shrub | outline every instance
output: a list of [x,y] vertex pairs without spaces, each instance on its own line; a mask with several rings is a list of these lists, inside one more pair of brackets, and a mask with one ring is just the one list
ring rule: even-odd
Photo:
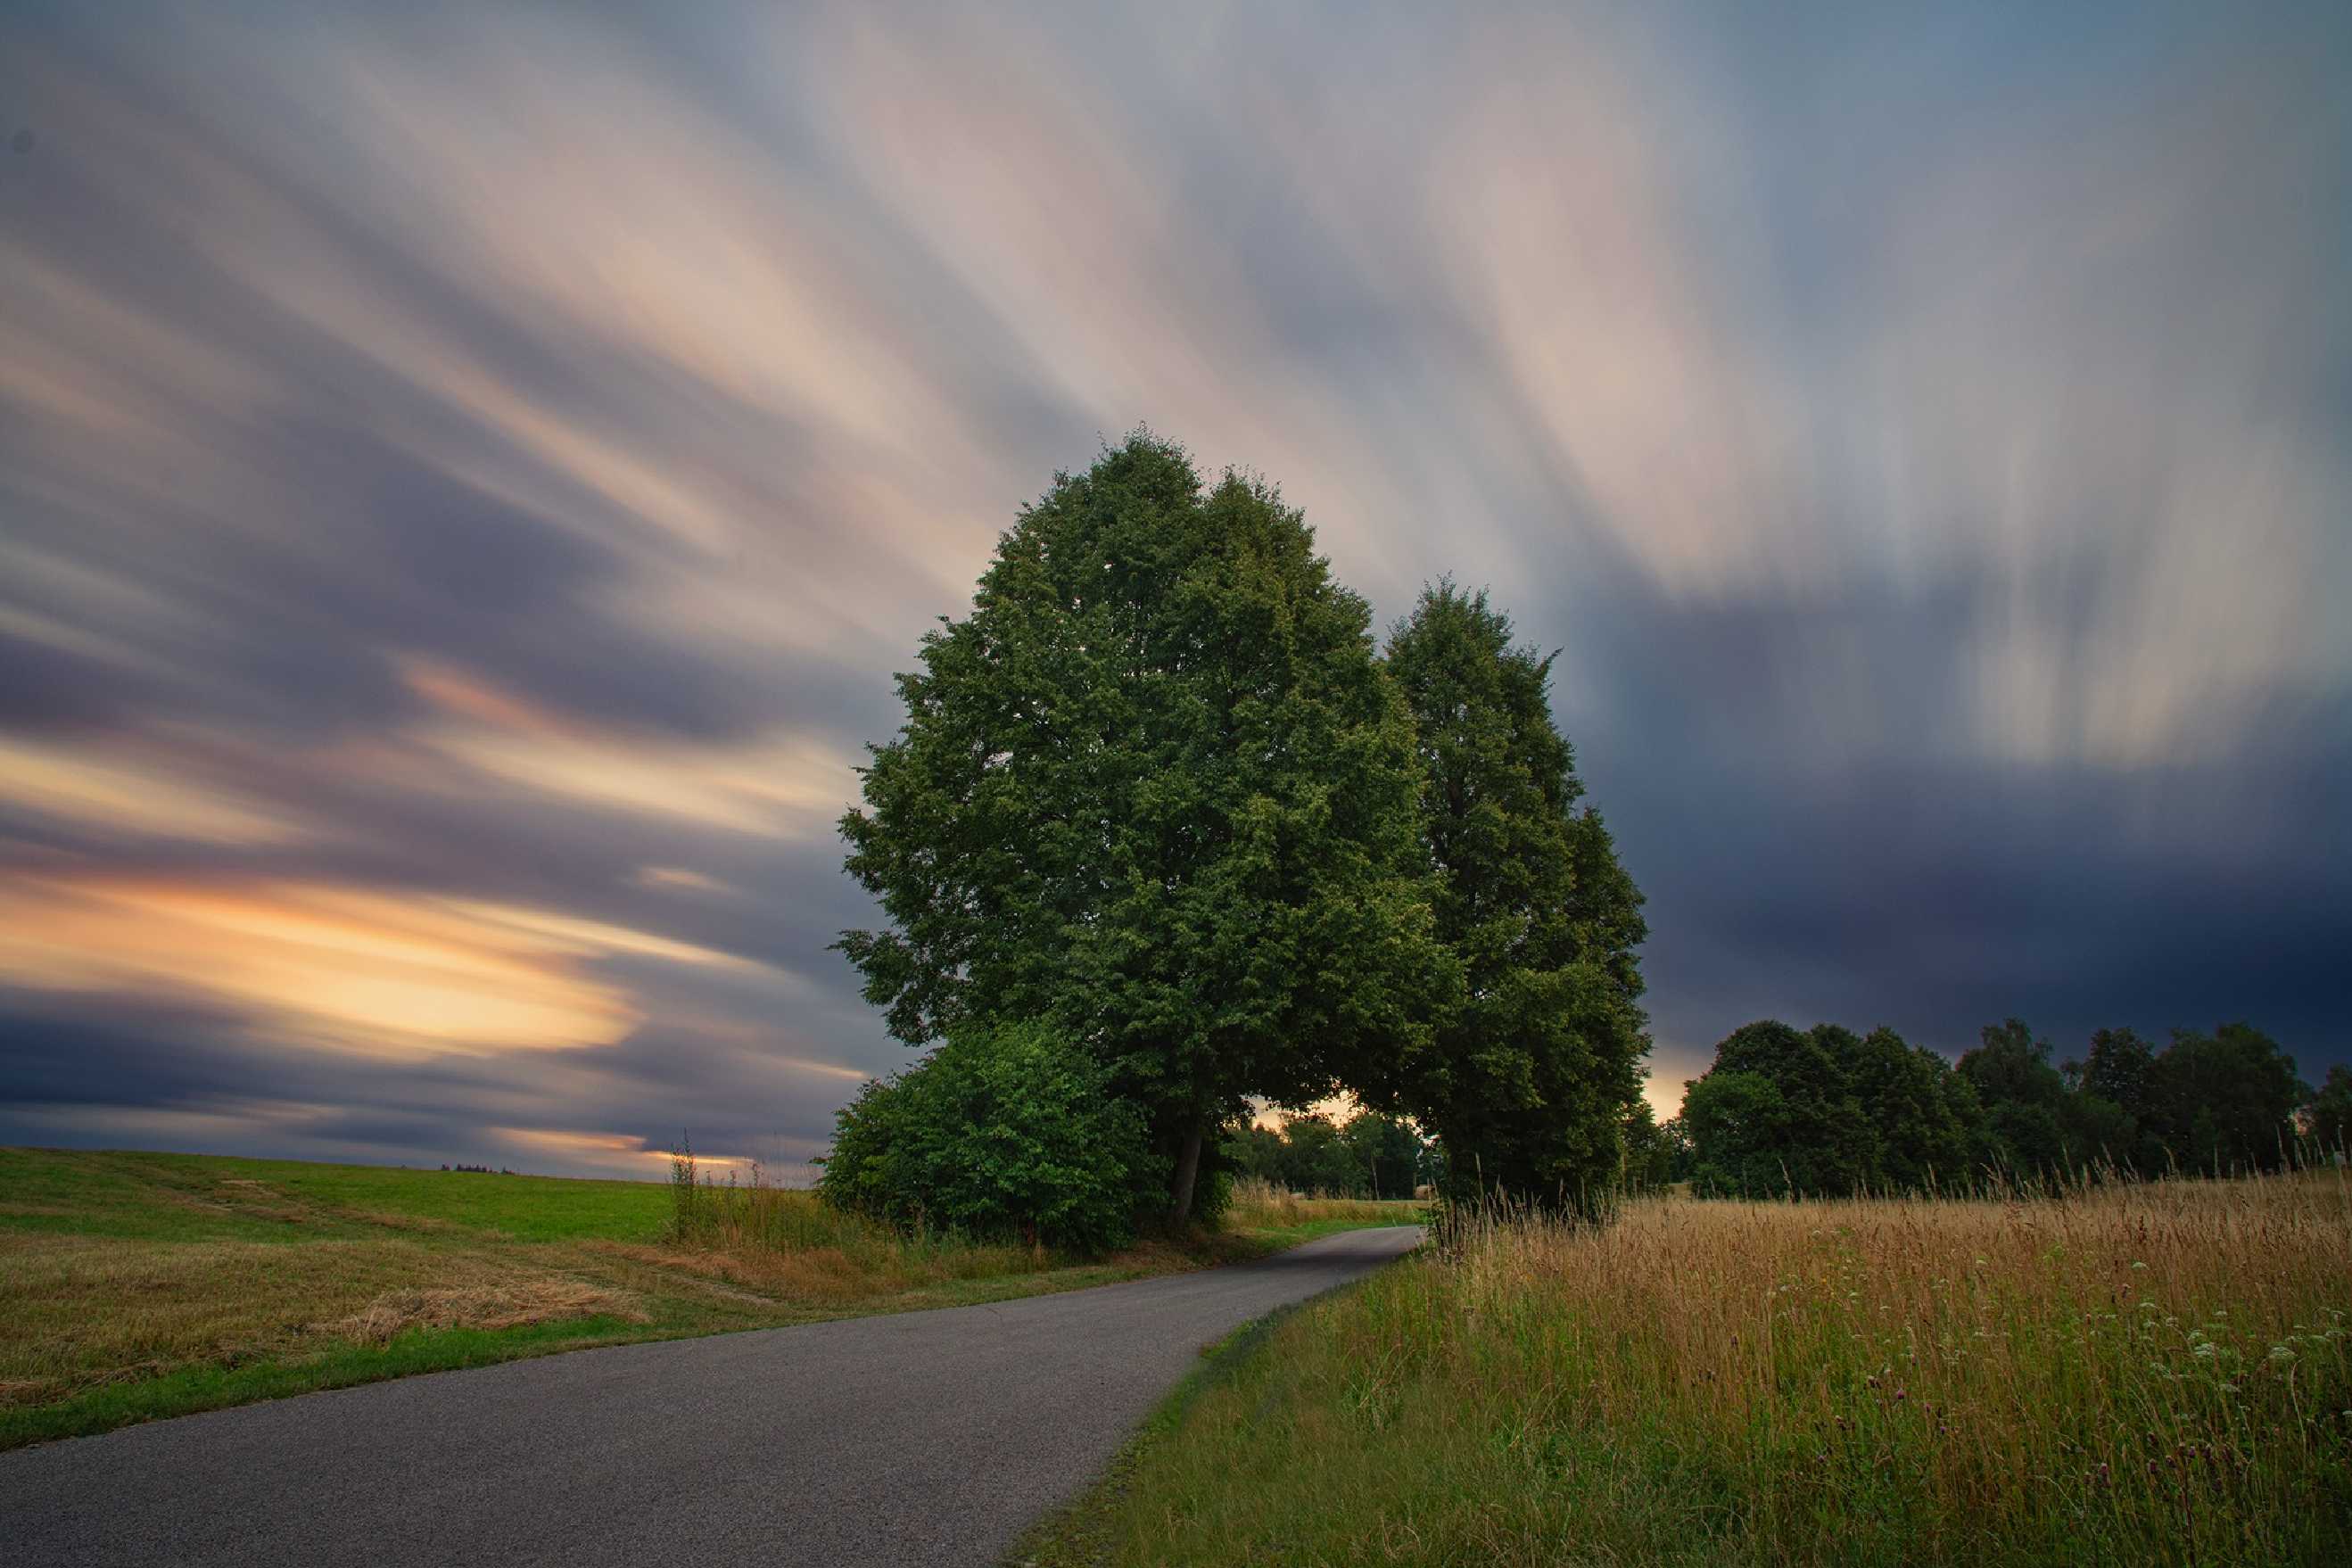
[[1131,1240],[1136,1214],[1160,1194],[1167,1172],[1150,1152],[1144,1121],[1135,1106],[1110,1094],[1106,1070],[1081,1047],[1044,1025],[961,1030],[916,1068],[868,1085],[838,1114],[835,1144],[824,1161],[819,1190],[835,1206],[873,1215],[907,1227],[939,1226],[979,1236],[1015,1236],[1031,1244],[1092,1252]]

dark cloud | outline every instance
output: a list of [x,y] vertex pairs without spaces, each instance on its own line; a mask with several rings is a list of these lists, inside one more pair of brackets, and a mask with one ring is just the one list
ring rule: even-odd
[[[200,1152],[262,1152],[418,1163],[486,1160],[535,1169],[595,1168],[659,1173],[636,1150],[674,1148],[682,1134],[716,1154],[760,1157],[792,1176],[830,1131],[830,1101],[845,1080],[796,1066],[788,1036],[751,1047],[676,1028],[642,1030],[611,1047],[392,1065],[255,1039],[249,1020],[198,1005],[85,1004],[62,1009],[50,997],[0,993],[0,1038],[8,1041],[12,1092],[0,1109],[0,1142],[140,1145],[157,1132]],[[628,1142],[615,1157],[552,1142],[585,1128]]]
[[[2352,323],[2344,291],[2352,26],[2311,8],[1949,7],[1927,19],[1840,5],[1418,17],[1332,10],[1101,19],[992,6],[901,18],[866,8],[386,12],[256,5],[20,10],[0,26],[0,100],[39,141],[0,176],[0,1138],[625,1170],[688,1128],[704,1148],[803,1160],[858,1075],[903,1062],[829,942],[875,911],[841,873],[831,824],[932,617],[954,612],[1020,502],[1139,421],[1278,481],[1385,623],[1438,574],[1486,584],[1559,665],[1555,701],[1649,905],[1659,1074],[1676,1081],[1748,1017],[1887,1024],[1948,1051],[2014,1012],[2073,1048],[2093,1026],[2262,1023],[2316,1075],[2352,1048],[2338,966],[2352,896],[2342,781],[2352,760],[2352,647],[2341,626]],[[373,964],[481,1023],[482,1038],[420,1030]]]

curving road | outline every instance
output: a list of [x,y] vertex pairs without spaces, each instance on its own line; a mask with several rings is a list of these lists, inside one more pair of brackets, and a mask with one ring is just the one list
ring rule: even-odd
[[434,1565],[515,1564],[974,1564],[996,1562],[1028,1521],[1085,1486],[1206,1345],[1244,1321],[1357,1277],[1415,1246],[1418,1228],[1395,1227],[1329,1236],[1258,1263],[1013,1301],[578,1352],[312,1394],[0,1455],[0,1560],[14,1564]]

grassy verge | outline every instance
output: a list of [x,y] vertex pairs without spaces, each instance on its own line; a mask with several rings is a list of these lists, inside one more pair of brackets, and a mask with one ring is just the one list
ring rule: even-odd
[[[667,1185],[156,1154],[0,1149],[0,1448],[307,1391],[590,1346],[984,1301],[1107,1283],[1260,1256],[1330,1230],[1417,1218],[1412,1205],[1297,1201],[1269,1194],[1236,1205],[1225,1226],[1088,1261],[945,1237],[909,1238],[827,1211],[808,1194],[763,1189],[760,1235],[720,1222],[677,1239],[674,1192]],[[730,1203],[721,1187],[697,1200],[717,1208]]]
[[2280,1180],[2120,1186],[2023,1204],[1866,1201],[1765,1205],[1643,1200],[1604,1231],[1492,1223],[1297,1312],[1185,1401],[1089,1497],[1031,1537],[1015,1558],[1054,1568],[1083,1563],[2293,1564],[2352,1559],[2352,1185],[2326,1173]]
[[1299,1310],[1295,1304],[1248,1322],[1202,1350],[1202,1360],[1154,1410],[1087,1493],[1030,1526],[1006,1560],[1008,1568],[1095,1568],[1118,1561],[1133,1523],[1128,1505],[1136,1477],[1152,1468],[1160,1450],[1178,1440],[1191,1409],[1205,1394],[1233,1382],[1265,1349],[1278,1325]]

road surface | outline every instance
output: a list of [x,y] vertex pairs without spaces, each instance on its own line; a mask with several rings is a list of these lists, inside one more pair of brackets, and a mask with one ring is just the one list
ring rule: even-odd
[[1085,1486],[1206,1345],[1248,1320],[1335,1286],[1410,1249],[1419,1230],[1397,1227],[1336,1234],[1256,1263],[1006,1302],[576,1352],[332,1391],[0,1454],[0,1559],[15,1568],[50,1564],[395,1565],[643,1564],[984,1564],[997,1562],[1027,1523]]

